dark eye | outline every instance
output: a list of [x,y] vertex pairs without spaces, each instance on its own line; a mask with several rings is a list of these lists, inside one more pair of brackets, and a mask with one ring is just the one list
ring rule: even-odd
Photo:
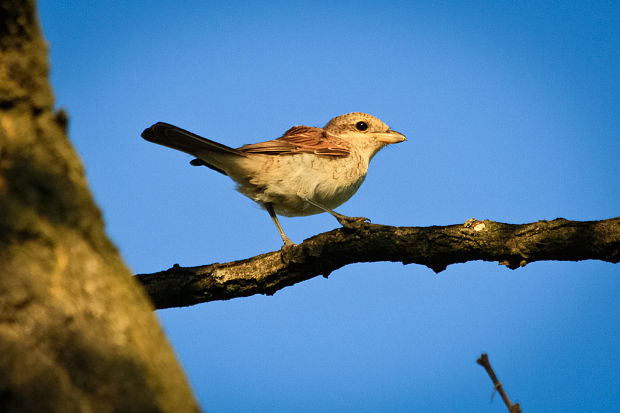
[[356,129],[360,131],[364,131],[368,129],[368,126],[366,122],[360,121],[361,122],[357,122],[355,126],[356,126]]

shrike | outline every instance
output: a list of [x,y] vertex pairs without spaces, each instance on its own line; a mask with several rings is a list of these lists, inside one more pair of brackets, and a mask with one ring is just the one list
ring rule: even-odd
[[191,165],[203,165],[230,177],[237,185],[236,189],[266,209],[278,229],[285,246],[295,245],[284,233],[276,214],[290,217],[311,215],[326,212],[336,217],[342,226],[348,226],[367,218],[344,216],[332,210],[349,199],[358,189],[367,175],[370,160],[381,149],[387,145],[406,141],[405,135],[391,129],[380,120],[366,113],[356,112],[335,117],[322,128],[303,126],[294,126],[277,139],[243,146],[235,149],[207,139],[170,124],[159,122],[146,129],[141,135],[145,140],[185,152],[197,158],[191,161]]

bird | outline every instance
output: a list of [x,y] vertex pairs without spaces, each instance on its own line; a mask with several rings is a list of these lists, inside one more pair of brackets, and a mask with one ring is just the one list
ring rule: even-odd
[[267,211],[274,223],[286,248],[295,245],[284,232],[277,215],[292,217],[328,213],[332,215],[345,227],[353,227],[369,219],[362,217],[349,217],[338,213],[333,210],[350,199],[360,187],[367,175],[370,161],[379,150],[388,145],[406,141],[406,137],[401,133],[391,129],[379,119],[367,113],[354,112],[335,117],[322,128],[306,126],[293,126],[279,138],[233,148],[205,138],[166,122],[157,122],[143,131],[141,137],[148,141],[187,153],[195,157],[190,163],[195,166],[205,166],[229,177],[235,182],[238,191],[254,201]]

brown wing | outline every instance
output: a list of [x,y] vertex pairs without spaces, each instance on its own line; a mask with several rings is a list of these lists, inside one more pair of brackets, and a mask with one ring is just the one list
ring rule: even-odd
[[287,131],[282,137],[274,140],[253,144],[245,145],[237,149],[244,153],[265,154],[270,155],[289,155],[303,153],[311,153],[323,156],[336,157],[343,157],[348,156],[350,152],[350,145],[345,141],[325,132],[322,128],[303,126],[294,126]]

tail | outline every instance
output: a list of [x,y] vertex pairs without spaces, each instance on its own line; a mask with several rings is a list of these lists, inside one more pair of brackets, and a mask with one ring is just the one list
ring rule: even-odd
[[170,124],[162,122],[158,122],[143,131],[141,135],[145,140],[184,152],[201,158],[201,154],[206,152],[242,156],[246,156],[238,150],[216,142],[207,139],[188,131]]
[[187,153],[199,158],[192,161],[191,165],[203,165],[226,175],[227,173],[213,163],[217,164],[220,162],[212,162],[220,155],[245,156],[245,154],[233,148],[207,139],[188,131],[173,125],[162,122],[158,122],[143,131],[141,135],[145,140]]

